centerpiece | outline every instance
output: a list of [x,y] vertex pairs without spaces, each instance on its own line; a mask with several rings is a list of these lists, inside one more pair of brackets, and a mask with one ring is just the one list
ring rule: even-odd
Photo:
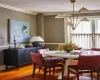
[[63,50],[67,52],[68,53],[73,50],[78,48],[78,45],[74,44],[76,43],[69,42],[67,43],[59,44],[57,49],[59,50]]

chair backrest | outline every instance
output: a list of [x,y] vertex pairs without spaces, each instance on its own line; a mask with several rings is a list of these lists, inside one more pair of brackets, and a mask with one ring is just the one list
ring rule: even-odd
[[76,48],[78,49],[74,49],[77,50],[81,50],[83,48],[81,47]]
[[100,51],[100,48],[91,48],[92,51]]
[[42,66],[44,66],[44,62],[43,58],[41,54],[38,54],[31,52],[31,58],[33,63],[41,67]]
[[80,55],[78,61],[78,67],[82,69],[83,67],[83,69],[86,68],[91,68],[98,67],[99,66],[100,68],[100,55],[87,55],[89,56],[84,55]]
[[46,55],[43,55],[43,53],[49,51],[49,48],[45,48],[47,49],[40,49],[37,51],[41,54],[42,54],[43,57],[46,57]]

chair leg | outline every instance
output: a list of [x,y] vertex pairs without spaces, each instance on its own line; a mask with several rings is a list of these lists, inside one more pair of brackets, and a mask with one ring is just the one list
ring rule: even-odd
[[53,76],[55,73],[55,67],[53,67]]
[[51,68],[49,68],[49,74],[51,74]]
[[64,72],[64,68],[62,66],[62,80],[64,80],[64,76],[63,78]]
[[77,80],[79,80],[79,75],[78,70],[76,76],[77,74]]
[[40,68],[39,66],[39,73],[41,69]]
[[92,69],[91,71],[91,80],[93,80]]
[[34,64],[33,69],[33,77],[35,74],[36,64]]
[[97,69],[97,80],[99,80],[99,71]]
[[47,68],[44,67],[44,80],[46,80],[46,76]]
[[69,75],[70,71],[68,67],[68,77],[67,75],[68,79],[69,80]]

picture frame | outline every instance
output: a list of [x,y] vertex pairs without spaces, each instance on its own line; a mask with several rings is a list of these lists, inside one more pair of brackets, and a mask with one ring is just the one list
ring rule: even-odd
[[29,42],[29,22],[17,20],[14,20],[8,19],[8,43],[14,43],[14,41],[22,43]]

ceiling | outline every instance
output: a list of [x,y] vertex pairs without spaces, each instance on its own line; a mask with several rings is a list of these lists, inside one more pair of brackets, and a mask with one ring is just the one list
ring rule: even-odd
[[[55,12],[67,12],[72,11],[72,2],[71,4],[70,0],[0,0],[0,3],[5,5],[17,8],[20,8],[25,10],[34,12],[38,13],[42,12],[40,13],[45,13],[48,12],[46,13],[50,12],[48,13],[52,12],[50,13]],[[100,0],[76,0],[75,5],[75,11],[77,11],[82,7],[84,7],[90,10],[100,10]]]

